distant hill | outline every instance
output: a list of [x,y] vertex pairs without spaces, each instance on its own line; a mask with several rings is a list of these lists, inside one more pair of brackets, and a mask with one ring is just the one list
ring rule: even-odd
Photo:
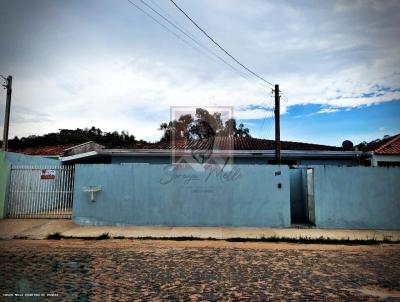
[[74,130],[66,129],[60,129],[58,132],[45,134],[39,136],[33,135],[26,137],[19,138],[17,137],[9,140],[9,150],[18,150],[48,146],[72,145],[79,144],[89,141],[93,141],[105,146],[107,148],[115,148],[122,147],[120,148],[132,147],[138,144],[142,145],[148,143],[142,140],[137,141],[134,135],[130,135],[128,131],[123,131],[120,133],[116,131],[112,132],[103,132],[101,129],[94,127],[82,129],[78,128]]

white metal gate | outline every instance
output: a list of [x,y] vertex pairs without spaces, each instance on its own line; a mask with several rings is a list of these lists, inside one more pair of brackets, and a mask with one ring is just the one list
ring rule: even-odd
[[7,217],[12,218],[71,218],[72,210],[74,171],[74,166],[19,166],[11,165],[7,205]]

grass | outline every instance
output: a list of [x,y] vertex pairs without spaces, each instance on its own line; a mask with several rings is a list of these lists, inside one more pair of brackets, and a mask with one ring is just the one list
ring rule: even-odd
[[348,238],[344,239],[336,239],[321,237],[316,238],[306,237],[293,238],[287,237],[278,237],[274,236],[272,237],[250,238],[229,238],[225,241],[232,242],[283,242],[290,243],[313,244],[334,244],[357,245],[376,245],[382,243],[387,243],[392,241],[379,241],[374,238],[362,240],[363,239],[352,239]]
[[13,235],[13,239],[16,239],[25,240],[29,238],[26,236],[19,236],[15,235],[14,237]]
[[186,236],[168,237],[156,237],[146,236],[144,237],[139,237],[133,238],[131,239],[144,240],[162,240],[181,241],[213,241],[222,240],[220,239],[213,238],[211,237],[205,238],[190,236]]
[[[222,239],[210,238],[203,238],[191,236],[165,237],[153,237],[149,236],[141,237],[131,237],[119,236],[111,237],[108,232],[95,237],[81,236],[74,237],[70,236],[65,236],[58,232],[47,235],[47,239],[51,240],[72,239],[95,240],[122,239],[121,240],[127,239],[132,240],[158,240],[181,241],[216,241],[239,242],[280,242],[306,244],[330,244],[353,245],[376,245],[384,243],[400,243],[400,241],[392,241],[386,237],[382,240],[378,240],[375,238],[368,238],[364,240],[360,239],[352,239],[348,238],[344,239],[336,239],[321,237],[317,238],[305,237],[294,238],[286,237],[280,237],[274,236],[270,237],[250,238],[242,238],[238,237]],[[25,239],[23,238],[13,238],[16,239]]]
[[98,236],[93,237],[87,236],[79,236],[75,237],[71,236],[65,236],[58,232],[55,233],[51,234],[49,234],[46,238],[46,239],[51,240],[71,239],[75,239],[92,240],[106,240],[111,239],[111,238],[108,233],[104,233]]
[[58,240],[62,239],[62,236],[60,232],[55,232],[57,233],[49,234],[47,237],[47,239],[52,240]]

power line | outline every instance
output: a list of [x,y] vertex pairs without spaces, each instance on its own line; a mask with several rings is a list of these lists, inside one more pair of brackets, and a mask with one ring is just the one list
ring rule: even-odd
[[[266,127],[267,139],[270,131],[269,130],[273,125],[274,116],[273,112],[275,111],[275,106],[273,103],[272,109],[265,112],[272,113],[269,117],[269,115],[266,115],[263,119],[260,132],[262,133],[264,130],[264,123]],[[264,100],[263,104],[264,106],[269,107]],[[268,120],[266,124],[266,121],[268,119],[272,120],[271,121],[268,126]],[[270,98],[272,98],[272,94],[271,93]]]
[[[159,6],[151,0],[149,0],[152,4],[156,6],[174,21],[171,21],[156,10],[143,0],[140,0],[145,6],[149,8],[155,13],[171,25],[182,33],[187,37],[209,53],[210,53],[222,62],[231,68],[235,71],[241,76],[247,80],[252,83],[256,83],[265,87],[269,87],[262,83],[258,82],[251,82],[250,79],[254,81],[255,79],[251,78],[248,74],[244,73],[233,66],[213,51],[194,38],[181,27],[175,19]],[[149,13],[134,3],[130,0],[128,2],[155,22],[169,32],[186,44],[211,59],[214,59],[197,47],[193,45],[183,38],[178,34],[165,25],[158,20]],[[216,42],[206,33],[192,20],[176,5],[176,3],[170,0],[172,2],[197,26],[200,30],[220,48],[232,58],[237,63],[248,71],[255,76],[268,84],[273,86],[272,84],[259,76],[250,70],[245,66],[238,61],[232,56]],[[266,116],[263,120],[261,129],[263,130],[264,124],[268,117]],[[275,120],[273,115],[272,115],[271,121]]]
[[[171,21],[155,9],[150,5],[143,0],[140,0],[142,3],[159,16],[179,31],[199,46],[228,66],[238,73],[243,77],[248,80],[252,79],[246,74],[241,71],[225,60],[217,54],[195,39],[180,26],[179,26],[175,20],[174,19],[175,22]],[[162,10],[168,15],[163,9],[159,7]],[[173,19],[170,15],[169,17]],[[264,85],[263,83],[263,86],[268,87]],[[151,1],[153,4],[155,3]]]
[[[234,70],[242,75],[244,75],[247,79],[251,79],[248,74],[244,73],[236,68],[212,50],[194,38],[193,38],[187,30],[186,32],[176,19],[172,16],[165,10],[162,7],[152,0],[148,0],[166,15],[173,21],[171,21],[167,18],[145,3],[144,0],[139,0],[143,3],[156,13],[173,26],[193,41],[198,45],[217,58],[222,62]],[[262,84],[258,82],[255,83],[260,84],[264,86],[265,87],[269,87],[264,84]]]
[[[242,77],[248,81],[253,84],[256,83],[265,87],[268,87],[262,83],[256,82],[251,82],[252,78],[247,74],[241,71],[218,55],[216,53],[209,49],[201,43],[196,40],[192,37],[179,26],[176,21],[172,22],[166,18],[152,7],[143,1],[141,0],[140,1],[154,12],[189,38],[202,48],[206,50],[222,62],[229,66],[232,70],[236,72]],[[162,27],[179,39],[192,48],[206,56],[211,60],[215,61],[210,55],[206,53],[183,38],[178,34],[160,22],[156,19],[150,14],[146,11],[134,3],[128,0],[129,3],[139,10],[145,14],[155,22]],[[157,6],[173,19],[170,15],[157,5]],[[155,2],[151,1],[153,4]]]
[[149,0],[150,2],[164,13],[171,19],[172,19],[175,24],[179,26],[180,25],[179,22],[177,22],[175,18],[172,16],[165,10],[159,5],[155,2],[153,0]]
[[187,45],[199,52],[202,53],[202,51],[198,48],[194,46],[177,34],[170,29],[166,26],[160,22],[150,14],[134,3],[130,0],[127,0],[128,2],[140,11],[146,15],[170,33],[183,42]]
[[287,97],[285,97],[283,91],[279,91],[281,92],[280,97],[281,98],[283,99],[285,103],[288,103],[289,101]]
[[241,66],[253,75],[264,82],[272,86],[274,86],[274,85],[250,69],[240,62],[217,42],[204,30],[182,9],[173,1],[175,0],[170,0],[177,9],[187,18],[207,37],[217,46],[226,54],[238,64]]
[[[158,8],[164,13],[171,19],[172,19],[172,23],[163,16],[159,14],[164,19],[175,27],[182,32],[197,44],[217,58],[222,62],[227,65],[232,69],[239,73],[243,76],[244,75],[248,79],[253,79],[255,84],[256,83],[265,87],[269,88],[270,87],[261,82],[255,81],[255,79],[251,78],[248,74],[244,73],[236,68],[212,50],[197,40],[196,40],[192,37],[188,31],[185,31],[176,19],[172,16],[165,10],[162,7],[152,0],[148,0]],[[143,0],[139,0],[142,1],[143,3]]]

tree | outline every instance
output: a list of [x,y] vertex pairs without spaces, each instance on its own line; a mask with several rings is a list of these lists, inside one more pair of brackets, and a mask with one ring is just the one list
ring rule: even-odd
[[244,128],[244,126],[242,122],[240,125],[239,123],[239,128],[235,129],[235,133],[234,136],[243,137],[250,137],[249,129],[248,128]]
[[244,137],[251,137],[249,129],[244,127],[243,123],[240,123],[238,128],[237,126],[237,123],[235,119],[231,118],[225,122],[225,126],[222,132],[220,133],[224,136]]
[[244,128],[244,124],[240,124],[238,128],[237,125],[236,120],[232,118],[224,122],[221,118],[221,113],[217,112],[210,114],[207,110],[200,108],[196,108],[195,118],[190,114],[181,115],[178,120],[175,120],[168,123],[161,123],[159,130],[164,131],[161,141],[168,141],[173,138],[178,139],[186,138],[187,139],[201,139],[221,136],[250,137],[250,132],[248,128]]
[[162,123],[160,126],[159,130],[165,131],[161,140],[164,141],[168,141],[172,139],[173,137],[178,138],[185,138],[190,139],[189,135],[191,131],[191,128],[194,122],[193,118],[190,114],[186,114],[179,117],[179,119],[168,123]]

